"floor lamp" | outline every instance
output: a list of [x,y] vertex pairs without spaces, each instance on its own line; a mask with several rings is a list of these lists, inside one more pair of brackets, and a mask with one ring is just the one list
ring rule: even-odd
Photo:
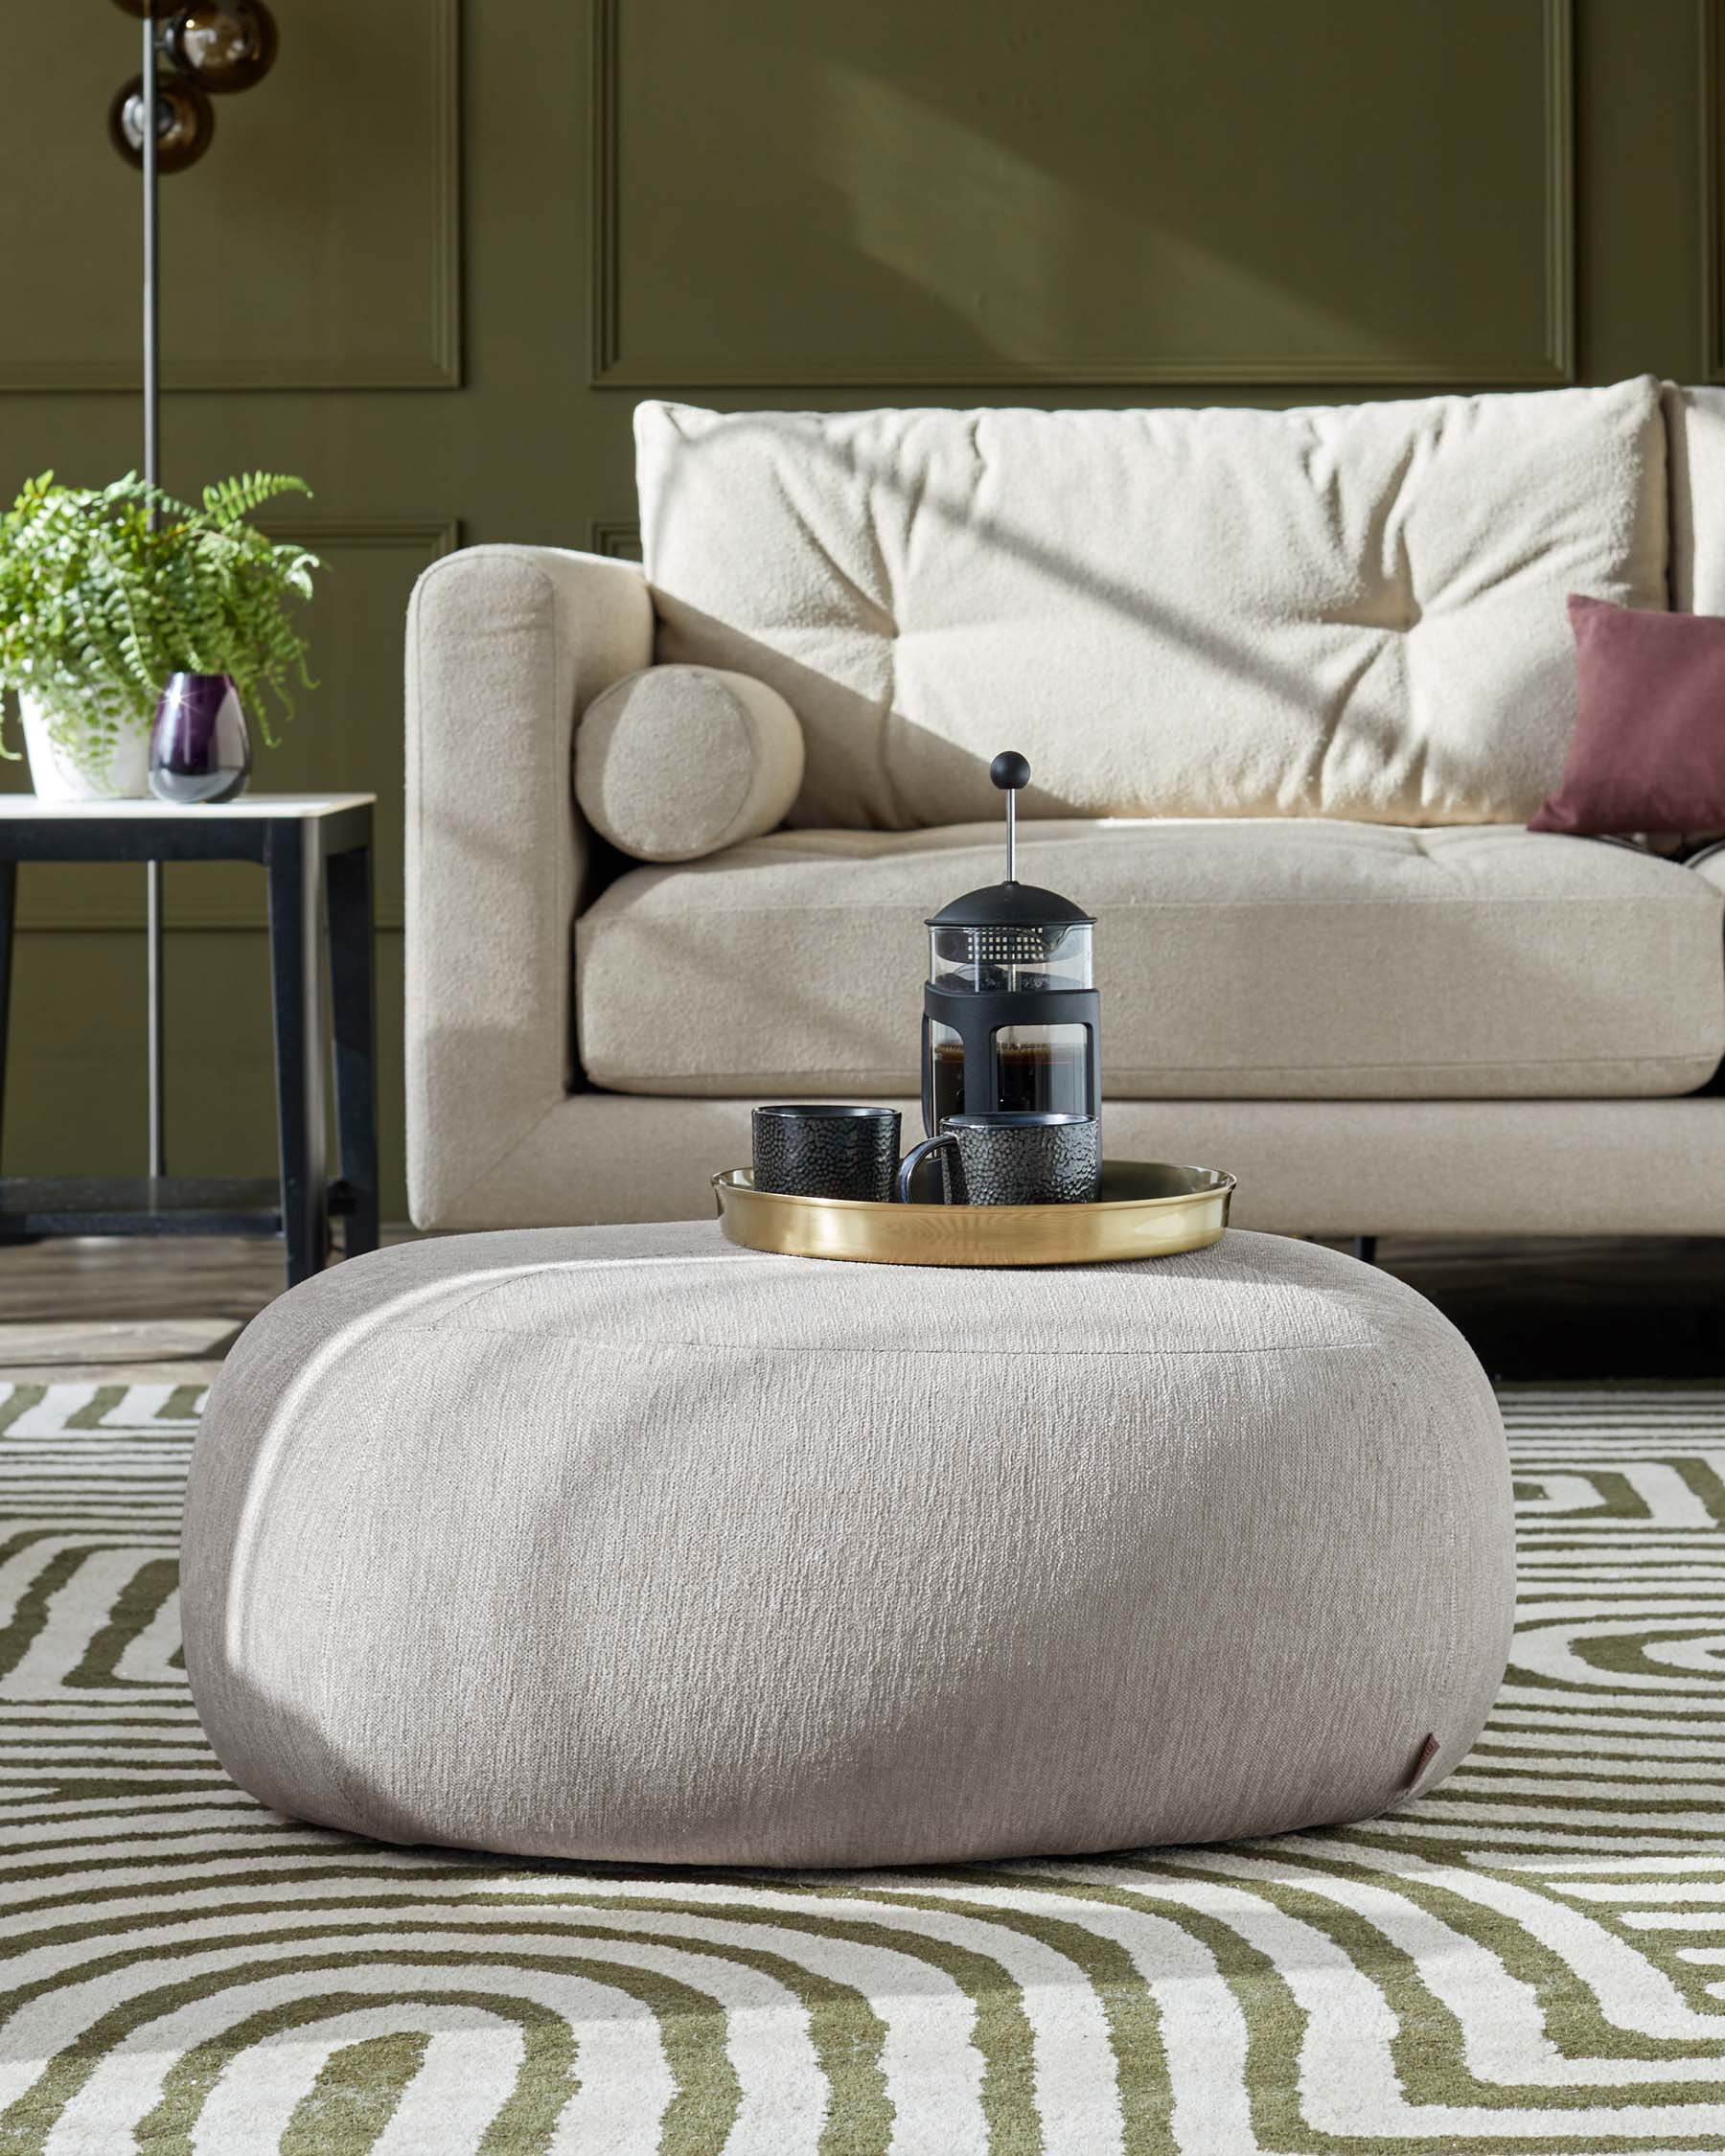
[[[194,165],[210,147],[216,126],[211,98],[249,89],[267,74],[277,52],[277,29],[265,0],[116,0],[126,12],[141,19],[141,70],[116,96],[109,110],[109,135],[122,155],[143,173],[143,472],[150,486],[160,486],[159,177]],[[147,863],[149,1173],[152,1180],[165,1176],[165,1040],[163,1019],[163,871],[161,862]]]

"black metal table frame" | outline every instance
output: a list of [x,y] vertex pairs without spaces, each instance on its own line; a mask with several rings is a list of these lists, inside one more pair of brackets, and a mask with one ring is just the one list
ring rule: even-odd
[[[279,1210],[197,1205],[198,1179],[155,1178],[103,1184],[59,1179],[0,1180],[0,1240],[93,1233],[265,1233],[285,1238],[290,1287],[320,1269],[327,1255],[331,1214],[345,1216],[345,1251],[351,1256],[377,1248],[380,1220],[376,1110],[371,804],[346,803],[324,812],[288,815],[224,815],[218,807],[172,816],[0,816],[0,1108],[3,1112],[17,874],[20,862],[248,860],[264,868],[267,887],[280,1171]],[[322,1153],[324,1031],[318,935],[320,891],[327,911],[338,1180],[326,1181]]]

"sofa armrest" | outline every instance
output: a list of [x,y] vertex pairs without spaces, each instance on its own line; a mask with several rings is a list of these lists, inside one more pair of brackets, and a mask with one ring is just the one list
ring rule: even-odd
[[574,1077],[571,934],[591,845],[573,802],[571,753],[577,716],[609,684],[651,663],[655,616],[644,575],[632,562],[548,548],[496,545],[456,551],[424,573],[409,604],[406,654],[406,1135],[410,1213],[419,1226],[437,1226],[566,1093]]

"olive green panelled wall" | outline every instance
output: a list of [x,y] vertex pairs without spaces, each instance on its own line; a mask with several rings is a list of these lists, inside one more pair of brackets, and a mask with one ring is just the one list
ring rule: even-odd
[[[1725,379],[1718,110],[1725,0],[1460,0],[1398,10],[1372,0],[1096,0],[1059,10],[1041,0],[278,0],[282,58],[264,86],[225,104],[205,164],[164,183],[166,479],[180,487],[257,465],[306,474],[317,495],[294,519],[332,564],[313,620],[317,689],[256,782],[271,789],[374,787],[384,800],[378,899],[387,1212],[401,1217],[401,618],[415,574],[450,544],[513,539],[631,552],[634,539],[630,407],[640,393],[736,404],[1292,402],[1663,375]],[[135,67],[135,26],[110,0],[65,0],[9,20],[0,226],[0,488],[44,468],[91,483],[136,465],[137,183],[106,143],[106,102]],[[25,870],[4,1157],[12,1173],[137,1168],[144,1153],[141,871]],[[273,1133],[261,894],[244,869],[169,870],[170,1158],[176,1171],[267,1172]]]

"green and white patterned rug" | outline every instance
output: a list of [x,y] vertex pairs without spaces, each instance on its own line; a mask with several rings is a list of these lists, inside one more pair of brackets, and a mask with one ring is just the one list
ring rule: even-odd
[[1725,1391],[1524,1390],[1506,1397],[1523,1525],[1521,1623],[1510,1678],[1484,1739],[1442,1789],[1371,1825],[1221,1847],[912,1873],[725,1875],[563,1869],[377,1846],[281,1819],[237,1791],[202,1745],[178,1662],[173,1572],[179,1501],[198,1397],[183,1388],[0,1387],[0,2151],[449,2155],[812,2154],[1328,2151],[1340,2156],[1725,2151]]

